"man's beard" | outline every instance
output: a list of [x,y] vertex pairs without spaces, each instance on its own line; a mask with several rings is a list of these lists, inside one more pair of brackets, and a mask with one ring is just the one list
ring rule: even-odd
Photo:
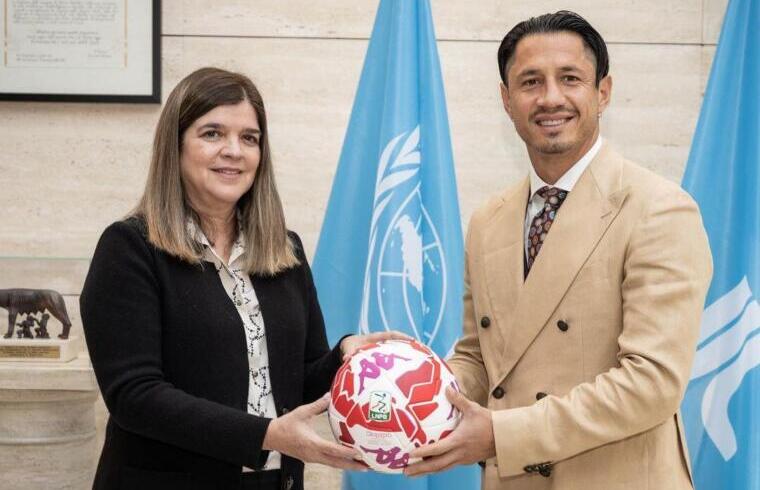
[[565,152],[572,148],[572,142],[563,141],[551,141],[540,145],[536,148],[540,153],[549,154],[557,154]]

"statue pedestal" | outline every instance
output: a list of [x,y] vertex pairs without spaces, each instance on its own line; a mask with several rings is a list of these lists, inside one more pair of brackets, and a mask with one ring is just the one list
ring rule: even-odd
[[77,335],[66,339],[51,338],[49,339],[8,339],[0,338],[0,362],[9,361],[36,362],[68,362],[76,358],[80,349]]
[[0,476],[0,486],[4,490],[83,490],[91,488],[96,454],[96,435],[94,405],[98,395],[98,389],[88,356],[81,356],[67,363],[33,362],[0,362]]

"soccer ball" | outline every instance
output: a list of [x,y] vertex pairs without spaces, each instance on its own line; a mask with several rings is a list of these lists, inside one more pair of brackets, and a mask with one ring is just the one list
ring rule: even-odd
[[459,389],[453,374],[445,362],[428,348],[416,341],[390,340],[363,346],[340,368],[333,382],[328,413],[330,425],[335,438],[342,444],[356,449],[361,453],[363,461],[373,470],[385,473],[401,473],[407,465],[414,462],[408,455],[414,448],[437,441],[447,436],[458,424],[461,414],[446,398],[444,389],[448,386]]

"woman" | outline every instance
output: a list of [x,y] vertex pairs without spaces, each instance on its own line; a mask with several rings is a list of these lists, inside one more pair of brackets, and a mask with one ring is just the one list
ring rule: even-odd
[[260,93],[246,76],[206,67],[187,76],[170,94],[157,125],[150,169],[144,195],[130,218],[109,226],[100,238],[81,297],[81,313],[93,367],[110,415],[94,485],[95,489],[303,488],[303,460],[348,469],[362,469],[351,449],[320,439],[309,425],[310,418],[326,410],[327,400],[323,396],[343,358],[365,343],[402,335],[389,333],[344,337],[333,350],[328,349],[321,311],[301,243],[297,235],[287,230],[272,171],[265,113]]

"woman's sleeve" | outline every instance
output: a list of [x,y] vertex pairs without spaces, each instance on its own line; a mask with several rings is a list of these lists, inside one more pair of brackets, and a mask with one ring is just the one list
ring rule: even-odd
[[309,403],[317,399],[329,391],[333,378],[342,362],[342,356],[339,340],[332,350],[328,346],[323,316],[319,304],[310,268],[304,253],[302,244],[297,234],[290,232],[290,237],[294,241],[304,274],[306,296],[305,298],[307,309],[306,344],[304,356],[304,369],[305,375],[304,380],[303,403]]
[[162,346],[161,287],[156,277],[153,250],[133,223],[119,222],[106,229],[98,243],[80,299],[81,315],[92,364],[106,405],[114,422],[125,430],[194,452],[236,464],[256,468],[265,463],[261,447],[270,419],[256,417],[230,407],[191,395],[175,387],[165,379],[162,367]]

